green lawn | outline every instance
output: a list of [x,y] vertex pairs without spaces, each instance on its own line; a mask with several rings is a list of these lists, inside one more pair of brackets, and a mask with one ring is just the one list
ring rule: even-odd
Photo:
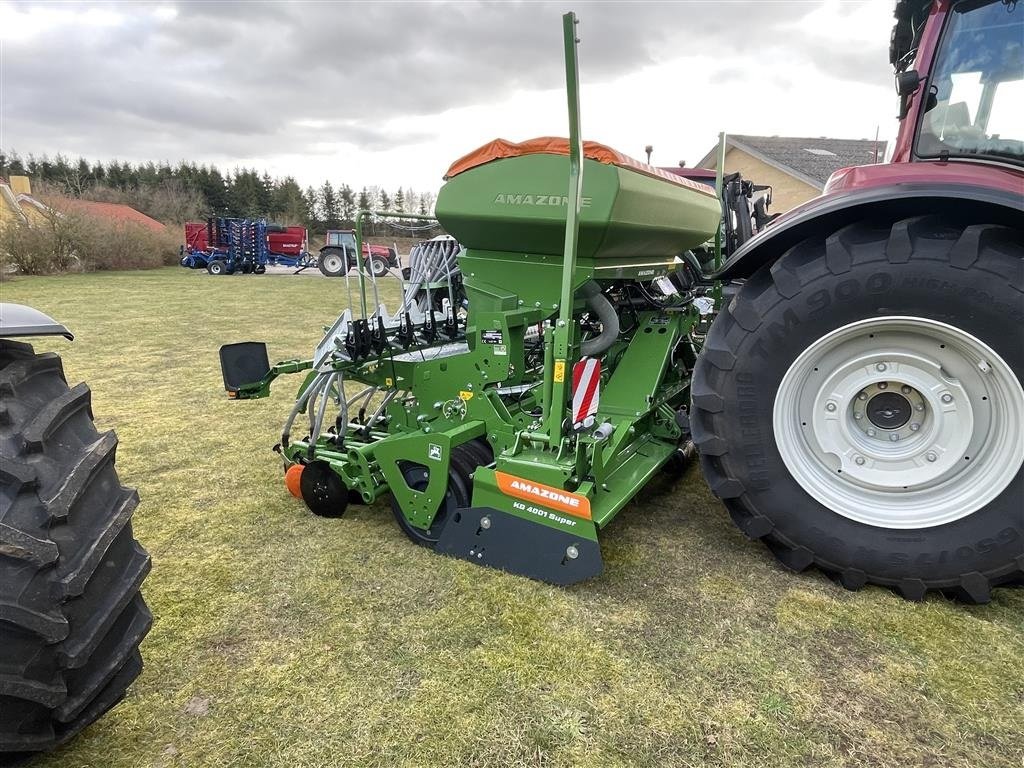
[[990,606],[966,607],[935,598],[913,605],[877,588],[848,594],[820,574],[791,575],[735,530],[694,467],[674,485],[662,480],[635,499],[602,538],[607,572],[595,581],[564,590],[437,556],[406,541],[385,506],[351,508],[342,520],[317,519],[286,493],[274,445],[297,380],[279,383],[273,399],[229,403],[222,390],[216,349],[224,342],[264,338],[274,359],[306,355],[346,302],[344,282],[310,277],[218,277],[172,268],[158,271],[23,279],[0,285],[3,300],[32,304],[71,326],[78,339],[40,342],[63,353],[68,380],[89,382],[100,428],[117,428],[120,477],[142,494],[135,533],[152,554],[154,567],[143,589],[156,621],[143,647],[146,668],[121,705],[59,752],[37,763],[47,767],[208,766],[925,766],[988,768],[1024,765],[1024,591],[998,589]]

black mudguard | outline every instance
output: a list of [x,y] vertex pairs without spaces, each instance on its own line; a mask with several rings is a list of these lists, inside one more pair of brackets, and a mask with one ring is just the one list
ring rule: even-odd
[[726,281],[749,278],[760,268],[773,262],[790,248],[811,237],[828,235],[853,222],[870,218],[893,221],[917,215],[944,214],[985,223],[1018,226],[1024,205],[1021,197],[994,188],[946,183],[922,183],[918,182],[880,185],[823,195],[785,214],[739,248],[711,278]]

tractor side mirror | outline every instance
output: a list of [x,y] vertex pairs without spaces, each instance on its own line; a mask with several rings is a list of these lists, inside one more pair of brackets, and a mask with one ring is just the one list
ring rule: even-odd
[[895,73],[895,85],[898,95],[903,96],[909,96],[915,92],[923,79],[916,69]]
[[219,354],[224,385],[230,397],[239,398],[239,392],[243,387],[252,388],[256,385],[260,385],[270,372],[270,366],[266,344],[262,342],[244,342],[221,346]]
[[901,121],[906,117],[909,112],[912,102],[912,96],[916,91],[924,78],[915,70],[908,70],[895,73],[895,87],[900,99],[900,108],[898,117]]

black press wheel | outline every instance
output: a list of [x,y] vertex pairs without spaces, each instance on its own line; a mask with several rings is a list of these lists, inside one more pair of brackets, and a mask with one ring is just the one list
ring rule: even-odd
[[[431,548],[435,546],[448,519],[459,507],[467,507],[471,504],[472,490],[472,474],[478,466],[487,462],[481,460],[490,457],[489,448],[480,448],[476,441],[456,447],[452,452],[448,477],[448,485],[445,495],[429,528],[425,529],[414,526],[407,520],[394,497],[392,496],[392,510],[398,525],[413,542]],[[414,490],[421,490],[426,488],[429,478],[428,471],[424,466],[409,462],[404,464],[402,468],[407,485]]]
[[307,464],[303,469],[300,482],[300,490],[303,500],[313,514],[321,517],[336,518],[343,516],[349,502],[349,492],[343,481],[331,468],[327,462],[318,460]]

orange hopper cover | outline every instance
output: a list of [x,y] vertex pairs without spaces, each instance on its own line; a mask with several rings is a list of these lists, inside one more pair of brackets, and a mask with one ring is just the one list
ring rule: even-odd
[[[569,155],[569,140],[561,137],[540,137],[517,143],[498,138],[474,150],[455,161],[444,175],[445,180],[476,167],[496,160],[533,154],[548,154]],[[585,158],[621,167],[714,196],[714,190],[708,186],[646,164],[598,142],[583,141],[583,151]]]

